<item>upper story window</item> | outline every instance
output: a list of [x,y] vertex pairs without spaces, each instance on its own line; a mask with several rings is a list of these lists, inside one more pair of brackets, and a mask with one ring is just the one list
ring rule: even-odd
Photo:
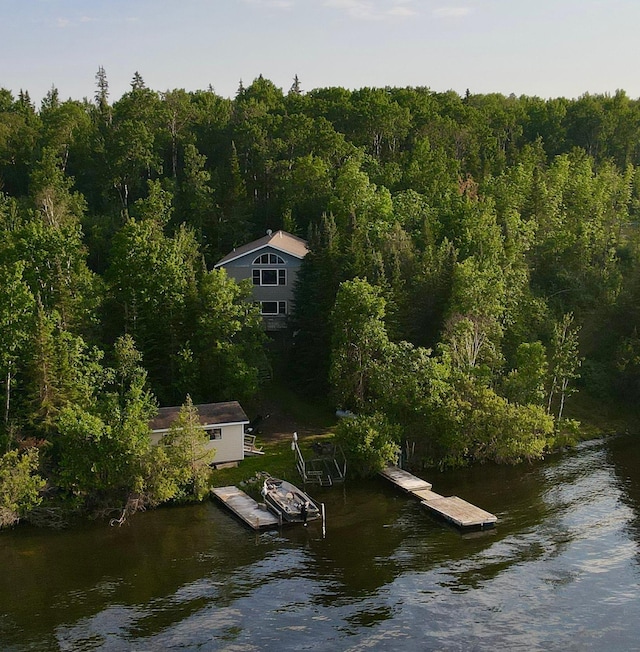
[[278,255],[273,253],[265,253],[255,258],[252,265],[286,265],[285,261]]
[[273,286],[286,285],[286,269],[268,269],[260,268],[258,269],[253,269],[252,276],[254,285],[265,286]]

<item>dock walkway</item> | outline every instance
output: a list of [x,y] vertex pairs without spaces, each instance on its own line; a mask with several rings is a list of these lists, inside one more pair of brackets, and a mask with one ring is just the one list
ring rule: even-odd
[[434,513],[462,529],[483,529],[493,527],[497,521],[496,516],[471,504],[457,496],[445,497],[431,491],[432,485],[426,481],[419,478],[398,467],[392,466],[384,469],[379,474],[404,491],[419,499],[422,505]]
[[240,518],[244,523],[255,530],[259,530],[273,527],[277,527],[280,523],[277,517],[267,510],[262,508],[257,502],[241,490],[234,486],[225,486],[212,488],[213,495]]

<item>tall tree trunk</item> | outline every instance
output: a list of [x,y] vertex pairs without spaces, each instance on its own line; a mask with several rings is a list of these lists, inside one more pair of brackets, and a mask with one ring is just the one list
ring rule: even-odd
[[5,413],[4,418],[5,428],[8,428],[10,407],[11,385],[11,361],[9,361],[8,364],[6,382],[6,390]]
[[547,414],[551,414],[552,402],[556,391],[557,385],[557,376],[554,375],[549,392],[548,400],[547,405]]
[[557,418],[559,423],[562,418],[566,394],[567,386],[568,388],[569,379],[565,378],[562,383],[561,390],[561,397],[559,409]]
[[175,180],[177,179],[178,159],[178,153],[177,134],[172,131],[172,169],[173,179]]

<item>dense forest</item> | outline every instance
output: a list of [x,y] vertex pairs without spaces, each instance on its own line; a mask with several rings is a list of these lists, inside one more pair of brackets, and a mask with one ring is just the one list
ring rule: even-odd
[[[188,456],[176,443],[195,432],[192,403],[251,398],[271,350],[248,286],[237,284],[212,265],[233,248],[279,227],[309,240],[310,251],[302,267],[288,341],[276,354],[287,359],[292,385],[310,397],[331,397],[335,405],[359,415],[341,422],[337,433],[363,473],[396,454],[398,441],[408,441],[421,464],[447,465],[532,459],[569,438],[577,423],[565,418],[565,400],[576,391],[633,405],[640,396],[640,253],[637,224],[640,201],[640,103],[621,92],[575,99],[439,93],[423,88],[325,88],[304,92],[297,77],[286,93],[261,76],[227,100],[212,90],[154,92],[136,72],[129,92],[112,103],[106,73],[100,67],[93,99],[63,101],[54,87],[36,108],[27,92],[0,91],[0,391],[0,524],[12,522],[47,497],[71,499],[84,507],[107,497],[135,495],[151,504],[201,491],[205,460]],[[185,405],[181,432],[173,432],[171,445],[149,448],[147,424],[157,405]]]

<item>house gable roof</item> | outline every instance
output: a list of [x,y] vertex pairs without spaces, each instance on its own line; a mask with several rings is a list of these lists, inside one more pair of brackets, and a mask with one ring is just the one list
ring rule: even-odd
[[214,267],[217,268],[246,255],[260,250],[268,246],[272,248],[289,254],[299,259],[304,258],[309,250],[306,241],[285,231],[280,230],[273,233],[269,233],[261,238],[236,248],[216,263]]
[[[236,424],[248,424],[249,421],[243,409],[237,401],[204,404],[193,406],[197,409],[200,423],[203,427]],[[156,417],[150,421],[151,430],[155,432],[168,430],[179,414],[181,406],[173,406],[160,408]]]

